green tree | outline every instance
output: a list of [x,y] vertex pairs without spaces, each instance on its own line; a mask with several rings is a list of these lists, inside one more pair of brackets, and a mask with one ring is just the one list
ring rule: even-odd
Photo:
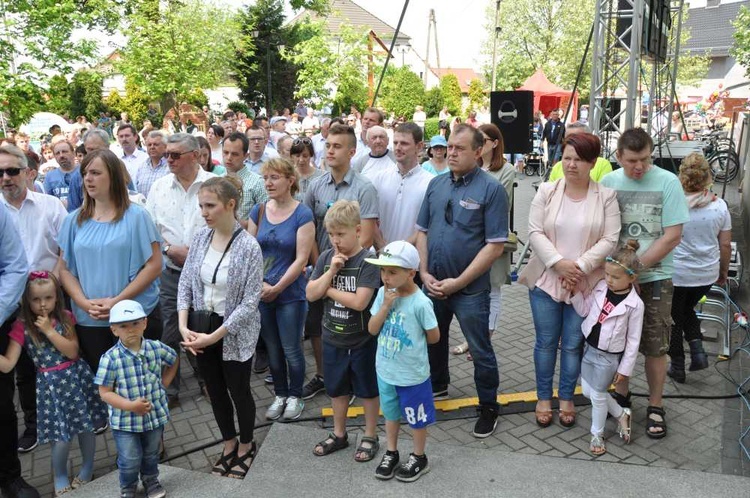
[[122,112],[127,112],[123,106],[123,100],[119,93],[116,89],[111,89],[108,96],[104,101],[108,111],[112,113],[114,116],[118,116]]
[[11,125],[19,125],[27,121],[30,116],[44,106],[43,94],[50,74],[71,74],[75,65],[92,61],[96,52],[96,40],[91,37],[73,37],[74,31],[81,29],[89,30],[98,29],[109,32],[114,28],[119,17],[119,1],[95,0],[42,0],[38,1],[18,0],[3,0],[0,6],[2,16],[0,34],[0,110],[6,114]]
[[448,107],[448,111],[455,116],[459,115],[462,111],[462,94],[458,79],[454,74],[447,74],[441,78],[440,83],[441,94],[442,94],[444,105]]
[[478,79],[476,78],[471,80],[468,91],[468,95],[470,106],[472,110],[478,110],[487,105],[487,97],[485,85]]
[[99,112],[104,111],[105,105],[102,99],[102,89],[103,75],[94,71],[82,70],[75,73],[71,82],[71,116],[85,115],[90,121],[99,116]]
[[[368,103],[368,88],[366,84],[369,61],[367,43],[367,29],[358,31],[347,25],[342,25],[335,42],[336,52],[332,48],[333,42],[324,30],[322,21],[305,22],[306,35],[293,49],[285,53],[286,57],[299,67],[297,74],[297,96],[319,102],[333,102],[335,112],[343,111],[347,112],[352,104],[362,110]],[[373,57],[372,70],[376,72],[381,63],[379,58]]]
[[57,74],[51,77],[48,84],[48,89],[46,93],[46,101],[44,106],[47,111],[60,115],[70,113],[71,107],[70,86],[65,76]]
[[[594,17],[594,0],[567,1],[559,0],[504,0],[500,5],[500,32],[497,36],[497,90],[512,90],[520,86],[526,78],[532,75],[537,68],[542,68],[552,82],[566,89],[573,88]],[[486,57],[485,73],[490,81],[492,70],[491,63],[492,43],[495,32],[495,1],[488,4],[485,28],[488,36],[482,52]],[[590,49],[582,74],[579,91],[590,88],[591,54]]]
[[135,7],[126,20],[123,32],[129,39],[122,51],[122,58],[116,65],[130,82],[138,87],[144,94],[162,101],[162,109],[174,107],[188,94],[198,88],[211,88],[226,80],[239,31],[235,18],[224,8],[199,0],[189,0],[162,2],[158,0],[131,0]]
[[747,77],[750,77],[750,8],[741,5],[739,13],[733,24],[735,28],[734,37],[734,43],[730,53],[734,56],[737,62],[745,68]]
[[435,86],[425,92],[425,111],[429,118],[430,117],[438,116],[444,105],[444,101],[443,96],[441,90],[439,86]]
[[417,74],[412,72],[409,67],[403,66],[393,71],[392,75],[386,75],[382,88],[382,97],[380,100],[381,105],[389,112],[393,112],[397,116],[403,116],[410,121],[416,106],[425,104],[425,91],[424,84]]
[[[126,91],[121,103],[121,110],[128,113],[129,118],[139,128],[143,126],[143,121],[147,116],[148,107],[150,100],[148,96],[136,85],[130,82],[126,82]],[[151,123],[158,129],[162,123]]]

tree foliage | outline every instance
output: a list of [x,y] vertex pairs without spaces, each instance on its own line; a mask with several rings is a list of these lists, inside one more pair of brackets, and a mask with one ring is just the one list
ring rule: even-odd
[[95,71],[81,70],[74,75],[71,84],[71,107],[70,111],[72,116],[82,115],[87,116],[90,120],[98,116],[105,106],[102,100],[102,88],[103,76]]
[[292,59],[282,56],[285,52],[292,51],[301,40],[311,36],[306,25],[298,23],[285,25],[284,4],[283,0],[258,0],[254,5],[250,5],[240,13],[239,22],[241,33],[232,66],[233,75],[241,91],[240,95],[243,100],[265,106],[268,89],[268,77],[270,64],[272,109],[279,109],[292,106],[296,89],[298,66]]
[[409,121],[415,111],[415,107],[419,105],[424,106],[425,102],[425,89],[423,81],[406,65],[394,70],[391,75],[387,75],[382,86],[382,97],[379,101],[387,111],[392,112],[397,116],[403,116]]
[[478,110],[487,105],[487,97],[485,85],[481,80],[475,78],[471,80],[468,91],[469,104],[472,110]]
[[50,73],[71,74],[75,65],[91,61],[96,53],[96,41],[89,37],[82,38],[73,36],[76,29],[99,29],[109,32],[114,28],[119,17],[119,1],[97,0],[82,1],[78,0],[2,0],[2,28],[0,32],[0,111],[5,112],[12,125],[21,125],[35,112],[43,108],[44,102],[43,95]]
[[[701,80],[705,77],[709,69],[711,61],[710,54],[691,53],[681,52],[679,56],[676,85],[689,86],[699,85]],[[691,31],[687,23],[689,15],[689,6],[686,2],[683,6],[682,17],[683,21],[681,29],[680,42],[681,47],[684,47],[691,38]],[[676,30],[673,28],[670,34],[672,38],[676,35]]]
[[435,86],[425,92],[425,111],[428,117],[438,116],[439,112],[442,110],[444,103],[443,95],[439,86]]
[[58,74],[50,77],[48,84],[48,89],[45,96],[46,101],[44,107],[46,111],[61,115],[63,114],[70,113],[71,107],[70,86],[65,76]]
[[750,78],[750,8],[741,5],[739,13],[733,24],[735,28],[734,37],[734,43],[731,52],[739,64],[745,68],[747,77]]
[[460,115],[462,110],[462,94],[458,79],[454,74],[447,74],[440,79],[440,89],[442,94],[444,105],[448,107],[448,111],[455,116]]
[[163,2],[156,0],[132,0],[134,7],[127,19],[123,30],[129,41],[122,51],[122,58],[116,65],[130,83],[137,85],[144,94],[162,101],[162,108],[173,107],[197,88],[211,88],[226,79],[238,31],[235,20],[226,8],[221,8],[209,2],[198,0],[187,0]]
[[[125,86],[126,92],[121,104],[121,110],[128,113],[130,119],[139,129],[143,124],[143,120],[147,118],[148,105],[150,100],[148,96],[142,92],[140,88],[133,83],[128,81]],[[156,128],[160,127],[161,123],[152,123]]]
[[[519,87],[538,68],[542,68],[552,82],[566,89],[573,88],[594,17],[594,0],[567,1],[559,0],[505,0],[500,5],[500,32],[497,36],[497,90],[512,90]],[[489,81],[492,70],[491,64],[492,42],[495,35],[495,2],[488,4],[486,30],[488,38],[483,50],[487,62],[485,70]],[[590,88],[591,59],[590,49],[582,74],[579,91]]]
[[121,112],[127,112],[123,106],[123,99],[120,95],[117,89],[112,88],[107,97],[104,101],[104,103],[108,111],[114,115],[118,117]]
[[[335,111],[347,111],[352,104],[360,110],[368,105],[368,88],[366,84],[369,61],[368,59],[367,30],[358,31],[347,25],[342,24],[337,39],[332,39],[324,32],[323,23],[319,21],[315,22],[307,20],[303,23],[306,35],[292,50],[285,53],[285,57],[292,61],[299,69],[297,75],[297,96],[310,99],[315,102],[324,103],[333,102]],[[372,71],[377,72],[382,62],[379,57],[373,56]]]

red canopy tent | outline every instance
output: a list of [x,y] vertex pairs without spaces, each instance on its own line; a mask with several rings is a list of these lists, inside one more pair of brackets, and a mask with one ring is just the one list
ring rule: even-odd
[[[566,110],[571,96],[571,92],[561,88],[552,83],[546,76],[541,68],[531,75],[518,90],[534,91],[534,111],[541,110],[546,118],[550,111],[559,108]],[[565,117],[567,122],[572,122],[577,119],[578,105],[578,92],[573,97],[573,106],[572,104],[570,115]]]

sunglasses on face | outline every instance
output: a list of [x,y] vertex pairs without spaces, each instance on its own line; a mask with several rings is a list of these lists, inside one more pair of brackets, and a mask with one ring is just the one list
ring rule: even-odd
[[24,168],[9,168],[5,169],[0,169],[0,179],[3,175],[7,175],[6,174],[10,177],[14,177],[19,175]]
[[195,152],[195,150],[189,150],[191,151],[179,152],[168,152],[164,155],[168,158],[173,159],[171,160],[176,160],[180,159],[183,155],[193,152]]

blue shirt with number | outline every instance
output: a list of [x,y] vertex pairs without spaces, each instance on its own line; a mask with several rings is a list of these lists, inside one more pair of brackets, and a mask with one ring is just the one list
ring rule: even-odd
[[[429,378],[430,372],[425,331],[436,328],[438,324],[431,300],[419,290],[409,296],[396,298],[379,333],[376,361],[376,370],[379,377],[389,384],[396,386],[412,386],[420,384]],[[371,308],[371,315],[376,314],[382,305],[384,298],[384,287],[380,287]]]

